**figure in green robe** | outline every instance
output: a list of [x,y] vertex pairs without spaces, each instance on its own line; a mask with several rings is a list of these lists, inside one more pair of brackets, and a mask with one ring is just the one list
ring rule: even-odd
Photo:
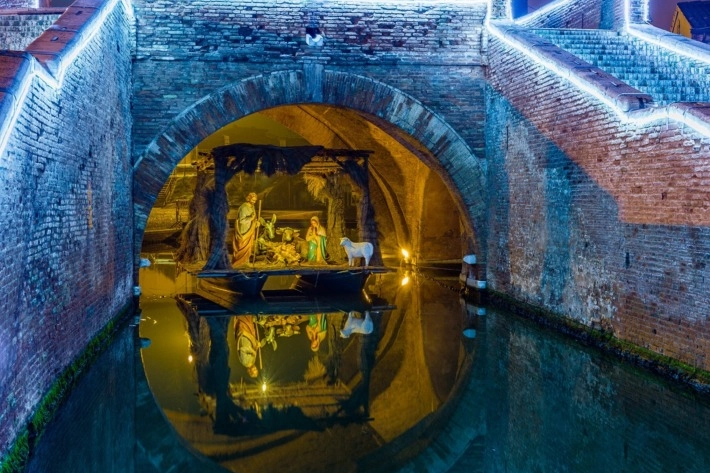
[[307,231],[306,238],[308,245],[307,261],[311,263],[326,263],[326,233],[325,228],[321,225],[317,216],[313,216],[310,220],[310,226]]

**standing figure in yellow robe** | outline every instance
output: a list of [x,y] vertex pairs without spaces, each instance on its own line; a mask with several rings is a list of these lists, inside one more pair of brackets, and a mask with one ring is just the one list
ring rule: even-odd
[[246,200],[239,208],[237,217],[235,221],[234,230],[233,246],[234,248],[232,265],[235,267],[248,263],[253,251],[253,246],[255,243],[257,229],[259,225],[258,217],[254,205],[257,200],[257,194],[252,192],[247,195]]
[[239,361],[246,369],[249,376],[253,378],[258,376],[259,370],[256,365],[256,361],[261,347],[257,332],[256,319],[254,315],[248,315],[244,316],[235,316],[234,325],[234,330]]

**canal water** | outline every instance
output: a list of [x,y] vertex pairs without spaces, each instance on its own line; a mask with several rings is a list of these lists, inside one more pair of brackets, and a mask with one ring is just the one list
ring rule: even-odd
[[[459,297],[457,280],[428,272],[403,271],[371,276],[366,287],[369,299],[271,301],[253,309],[262,315],[230,315],[208,302],[210,293],[168,260],[153,259],[155,264],[142,270],[141,318],[127,325],[82,378],[53,423],[41,437],[26,472],[235,472],[246,473],[419,471],[423,472],[546,473],[625,472],[629,473],[710,472],[710,400],[517,317]],[[290,282],[276,279],[264,289],[284,288]]]

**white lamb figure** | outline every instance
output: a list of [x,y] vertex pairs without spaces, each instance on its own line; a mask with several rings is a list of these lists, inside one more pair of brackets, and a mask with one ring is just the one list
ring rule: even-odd
[[348,257],[348,266],[354,266],[354,258],[363,257],[365,260],[365,266],[369,266],[369,262],[373,254],[373,245],[368,242],[353,242],[346,237],[341,237],[340,244],[345,250]]
[[348,338],[353,333],[359,333],[365,335],[371,334],[374,328],[372,320],[371,320],[369,311],[365,311],[364,318],[358,318],[354,316],[355,312],[354,311],[350,311],[344,327],[340,331],[341,338]]

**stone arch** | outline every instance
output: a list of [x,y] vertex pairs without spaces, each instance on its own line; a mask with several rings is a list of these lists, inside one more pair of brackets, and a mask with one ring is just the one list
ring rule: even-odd
[[[182,158],[201,141],[227,124],[253,113],[278,106],[319,103],[352,109],[362,114],[406,144],[421,159],[436,171],[448,186],[455,190],[454,195],[468,232],[474,236],[471,250],[483,256],[485,245],[485,178],[482,164],[462,138],[440,117],[412,96],[379,81],[353,74],[325,70],[316,82],[301,71],[281,71],[247,78],[224,87],[200,100],[172,120],[166,129],[149,144],[134,165],[134,181],[133,185],[135,229],[134,251],[137,260],[148,216],[159,192],[172,171]],[[413,138],[423,146],[414,145],[409,137]]]

